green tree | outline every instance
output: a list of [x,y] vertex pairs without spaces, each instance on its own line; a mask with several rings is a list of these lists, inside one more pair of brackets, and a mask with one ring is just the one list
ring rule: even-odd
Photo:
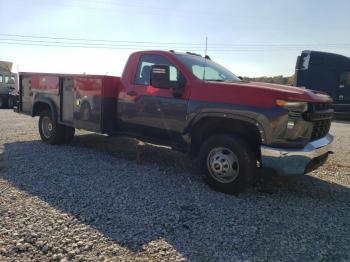
[[276,75],[278,76],[268,77],[264,76],[260,77],[243,77],[243,80],[248,81],[257,82],[261,82],[277,84],[286,85],[294,85],[294,75],[290,76]]

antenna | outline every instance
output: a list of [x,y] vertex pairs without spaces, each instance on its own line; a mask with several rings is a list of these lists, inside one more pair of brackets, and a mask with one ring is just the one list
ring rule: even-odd
[[204,65],[203,80],[205,80],[206,66],[207,56],[208,58],[207,53],[208,39],[208,37],[206,37],[205,46],[205,50]]

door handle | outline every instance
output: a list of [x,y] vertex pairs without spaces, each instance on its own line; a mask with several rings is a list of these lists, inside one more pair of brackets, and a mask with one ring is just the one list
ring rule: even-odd
[[129,91],[128,90],[127,95],[132,96],[136,96],[138,93],[137,92],[132,90],[133,91]]

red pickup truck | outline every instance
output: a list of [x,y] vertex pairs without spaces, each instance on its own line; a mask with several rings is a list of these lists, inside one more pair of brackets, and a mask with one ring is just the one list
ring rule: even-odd
[[122,77],[36,73],[20,73],[20,95],[16,111],[33,116],[39,116],[39,131],[42,140],[50,145],[71,142],[76,128],[112,135],[126,135],[147,142],[169,146],[176,150],[187,153],[198,162],[210,186],[219,191],[230,193],[236,193],[247,187],[258,169],[269,169],[281,175],[297,175],[306,173],[323,163],[331,152],[330,146],[333,138],[329,133],[333,112],[330,106],[331,98],[323,93],[294,87],[243,81],[232,73],[209,58],[190,53],[179,53],[172,51],[144,51],[133,53],[127,61]]

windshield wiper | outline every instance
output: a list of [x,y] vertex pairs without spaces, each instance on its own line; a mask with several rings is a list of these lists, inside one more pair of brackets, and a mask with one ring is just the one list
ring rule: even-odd
[[220,82],[225,82],[225,80],[219,79],[205,79],[205,81],[209,81]]
[[226,82],[242,82],[242,80],[226,80]]

